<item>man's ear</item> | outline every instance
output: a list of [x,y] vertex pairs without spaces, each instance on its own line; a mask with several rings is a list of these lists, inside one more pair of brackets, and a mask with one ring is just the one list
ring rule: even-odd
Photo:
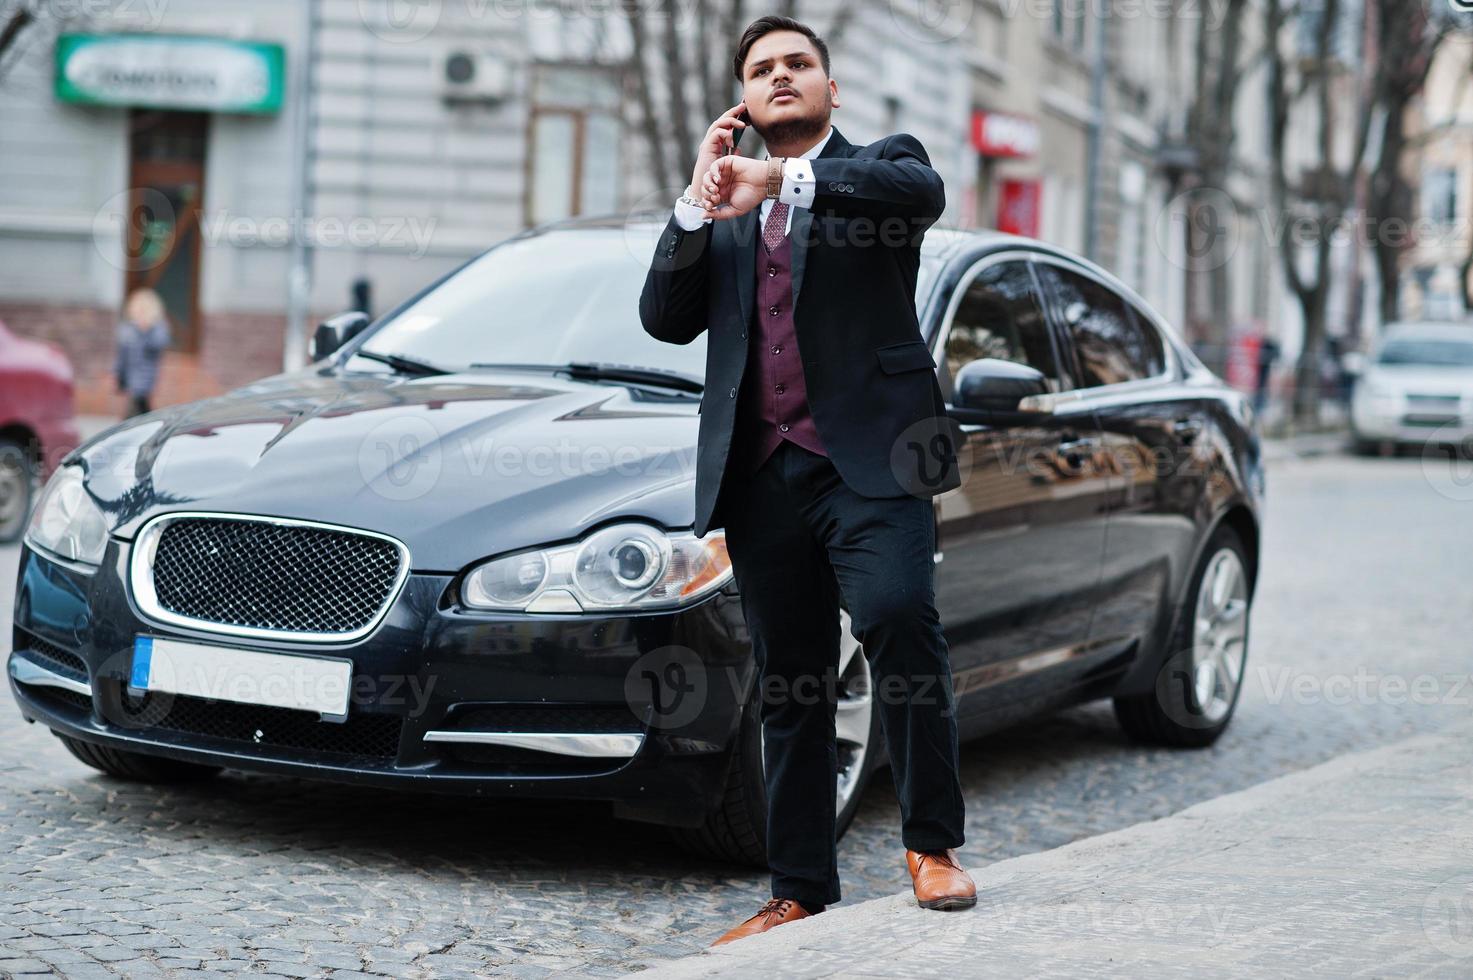
[[831,96],[831,107],[835,108],[840,107],[837,82],[830,77],[829,85]]

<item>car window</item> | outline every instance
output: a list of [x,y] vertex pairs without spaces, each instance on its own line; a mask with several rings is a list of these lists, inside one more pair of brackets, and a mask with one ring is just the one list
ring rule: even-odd
[[996,358],[1028,365],[1042,372],[1048,380],[1050,391],[1059,391],[1063,383],[1050,339],[1041,301],[1026,260],[999,262],[985,268],[966,287],[953,315],[945,347],[946,368],[952,379],[967,362],[983,358]]
[[1473,366],[1473,343],[1451,339],[1429,338],[1407,338],[1388,339],[1380,351],[1376,363],[1397,365],[1402,364],[1428,366]]
[[1052,291],[1059,311],[1079,357],[1081,376],[1080,387],[1085,388],[1148,378],[1162,373],[1166,367],[1160,334],[1148,321],[1137,320],[1127,301],[1105,285],[1071,270],[1051,265],[1039,265],[1040,273]]

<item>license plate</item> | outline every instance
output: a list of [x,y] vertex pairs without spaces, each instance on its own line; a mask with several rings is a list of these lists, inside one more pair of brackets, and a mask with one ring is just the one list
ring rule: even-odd
[[290,655],[201,644],[163,638],[139,635],[135,641],[129,686],[135,690],[163,692],[258,705],[296,709],[319,713],[324,719],[341,720],[347,717],[353,664],[351,659]]

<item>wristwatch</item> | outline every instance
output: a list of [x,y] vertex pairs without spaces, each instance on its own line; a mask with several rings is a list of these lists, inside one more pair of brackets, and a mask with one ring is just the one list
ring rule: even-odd
[[766,198],[773,199],[780,198],[784,167],[787,157],[778,158],[774,157],[769,159],[766,184]]

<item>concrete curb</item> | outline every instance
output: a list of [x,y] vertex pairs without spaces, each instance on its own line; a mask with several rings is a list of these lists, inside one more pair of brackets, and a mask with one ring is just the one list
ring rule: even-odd
[[1069,976],[1090,973],[1166,976],[1307,972],[1341,977],[1377,968],[1400,975],[1473,976],[1473,929],[1445,933],[1431,912],[1439,889],[1454,888],[1451,901],[1473,903],[1473,767],[1467,763],[1473,721],[1385,747],[1349,755],[1184,809],[1168,817],[972,870],[980,900],[975,910],[941,914],[919,909],[909,891],[828,912],[689,957],[657,965],[642,975],[662,980],[717,975],[790,977],[932,975]]

